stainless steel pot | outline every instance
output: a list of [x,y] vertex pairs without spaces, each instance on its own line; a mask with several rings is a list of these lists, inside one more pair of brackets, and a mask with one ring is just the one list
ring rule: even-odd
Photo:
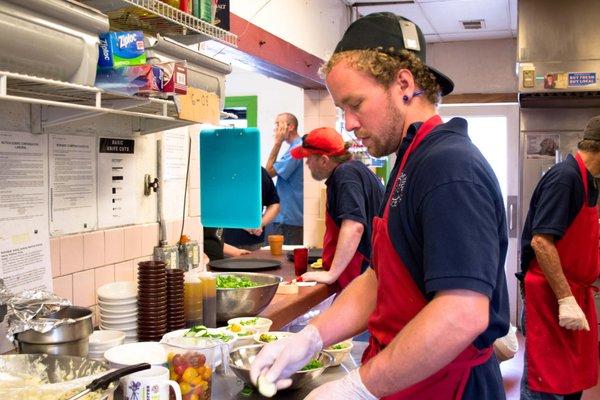
[[93,332],[92,315],[92,311],[85,307],[69,306],[45,317],[51,319],[62,319],[69,318],[74,320],[74,322],[64,323],[56,327],[45,333],[42,333],[32,330],[25,331],[17,334],[16,339],[18,343],[18,348],[20,353],[39,353],[59,355],[67,355],[85,357],[88,353],[89,335]]

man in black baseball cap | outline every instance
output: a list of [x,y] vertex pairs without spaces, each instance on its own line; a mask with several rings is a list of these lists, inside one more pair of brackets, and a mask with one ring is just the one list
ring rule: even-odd
[[389,13],[376,13],[361,17],[349,26],[322,71],[334,102],[344,113],[345,130],[353,132],[371,154],[378,157],[396,153],[396,164],[391,173],[380,214],[373,221],[371,268],[352,281],[330,308],[315,318],[300,332],[264,347],[253,363],[250,373],[253,381],[273,383],[278,389],[290,384],[289,375],[303,367],[317,351],[368,329],[371,338],[360,367],[341,379],[323,384],[308,395],[307,399],[471,399],[483,400],[505,398],[502,379],[492,348],[493,341],[509,332],[509,308],[504,265],[508,240],[502,195],[496,178],[490,166],[468,137],[466,120],[457,117],[444,123],[436,112],[439,99],[453,90],[452,80],[426,64],[426,44],[420,28],[408,19]]

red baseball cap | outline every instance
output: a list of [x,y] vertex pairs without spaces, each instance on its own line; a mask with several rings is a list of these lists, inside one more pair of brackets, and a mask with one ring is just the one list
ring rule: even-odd
[[302,137],[302,145],[296,147],[291,150],[292,158],[299,159],[313,155],[339,156],[344,154],[346,150],[344,141],[341,135],[334,129],[327,127],[322,127],[313,130],[306,134]]

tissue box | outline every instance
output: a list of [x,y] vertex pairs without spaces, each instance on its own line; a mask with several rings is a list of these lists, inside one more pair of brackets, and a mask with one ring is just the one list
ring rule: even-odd
[[187,92],[187,67],[185,61],[181,61],[179,62],[171,62],[161,63],[157,65],[163,70],[163,92],[167,93],[186,94]]
[[128,32],[107,32],[99,35],[100,40],[98,68],[103,69],[117,68],[119,67],[140,65],[146,63],[146,58],[143,33],[140,31],[130,31]]

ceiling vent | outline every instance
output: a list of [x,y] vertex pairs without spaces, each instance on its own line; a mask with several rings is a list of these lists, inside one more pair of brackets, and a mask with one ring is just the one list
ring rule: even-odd
[[485,24],[484,20],[468,20],[464,21],[460,21],[464,30],[478,30],[483,29],[485,28]]

